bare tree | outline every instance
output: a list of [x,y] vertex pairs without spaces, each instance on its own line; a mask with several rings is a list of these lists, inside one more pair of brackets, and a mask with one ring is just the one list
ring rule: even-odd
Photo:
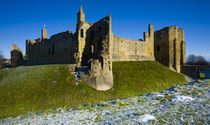
[[202,56],[197,56],[197,59],[196,64],[199,65],[208,65],[208,63],[204,57]]
[[3,56],[1,50],[0,53],[0,59],[3,59]]
[[187,59],[187,64],[194,65],[208,65],[208,63],[204,57],[199,55],[200,56],[196,56],[192,54],[188,56]]
[[196,63],[196,56],[193,54],[192,54],[188,56],[187,59],[187,64],[191,64],[191,65]]
[[0,53],[0,67],[1,69],[2,65],[4,62],[5,61],[4,56],[3,57],[1,50]]

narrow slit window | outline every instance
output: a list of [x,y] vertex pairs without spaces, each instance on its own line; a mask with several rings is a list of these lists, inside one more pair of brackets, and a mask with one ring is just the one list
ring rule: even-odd
[[160,51],[160,47],[161,46],[157,45],[157,49],[158,53]]
[[53,45],[52,48],[52,55],[54,55],[55,51],[55,45]]
[[82,28],[81,30],[80,34],[81,33],[80,35],[83,39],[84,35],[84,30]]

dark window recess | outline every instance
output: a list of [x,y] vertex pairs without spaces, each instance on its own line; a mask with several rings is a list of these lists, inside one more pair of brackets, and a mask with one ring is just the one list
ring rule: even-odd
[[55,45],[53,45],[52,48],[52,55],[56,54],[55,53]]
[[91,33],[91,39],[94,39],[94,30],[92,30]]
[[51,53],[51,49],[49,47],[48,51],[48,55],[52,54]]
[[101,43],[98,43],[98,50],[102,50],[102,46]]
[[83,39],[84,35],[84,31],[85,30],[81,29],[80,35]]
[[160,32],[160,38],[164,37],[163,36],[162,32],[161,34]]
[[158,53],[160,51],[160,47],[161,46],[157,45],[157,49]]
[[98,29],[100,32],[102,28],[100,27]]

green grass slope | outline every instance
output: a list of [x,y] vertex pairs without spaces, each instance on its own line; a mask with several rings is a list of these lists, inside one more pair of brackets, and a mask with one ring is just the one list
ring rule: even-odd
[[113,100],[113,99],[129,97],[143,94],[148,93],[154,91],[158,91],[170,88],[172,86],[179,84],[184,84],[186,81],[184,76],[172,71],[167,68],[156,62],[150,61],[143,62],[113,62],[114,89],[106,91],[97,91],[93,89],[84,83],[80,82],[78,86],[75,85],[75,80],[73,75],[69,72],[65,65],[53,65],[31,66],[21,66],[17,68],[0,70],[0,118],[15,116],[29,112],[33,112],[63,107],[66,108],[70,108],[74,106],[86,104],[101,101]]

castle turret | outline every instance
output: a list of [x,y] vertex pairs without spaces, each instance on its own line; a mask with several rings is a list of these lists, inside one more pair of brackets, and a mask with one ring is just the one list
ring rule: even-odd
[[78,47],[77,45],[78,51],[76,55],[75,54],[77,65],[80,66],[82,62],[82,55],[85,47],[86,31],[87,26],[86,28],[85,26],[85,15],[82,8],[82,6],[81,4],[79,12],[77,14],[77,25],[76,32],[78,40]]
[[149,35],[151,39],[154,39],[154,29],[152,24],[149,24]]
[[77,23],[78,25],[85,22],[85,15],[83,11],[82,5],[81,4],[79,12],[77,14]]
[[111,19],[111,14],[109,14],[109,33],[110,35],[112,33],[111,22],[112,24]]
[[42,36],[40,37],[43,39],[47,39],[47,30],[43,28],[41,31]]

